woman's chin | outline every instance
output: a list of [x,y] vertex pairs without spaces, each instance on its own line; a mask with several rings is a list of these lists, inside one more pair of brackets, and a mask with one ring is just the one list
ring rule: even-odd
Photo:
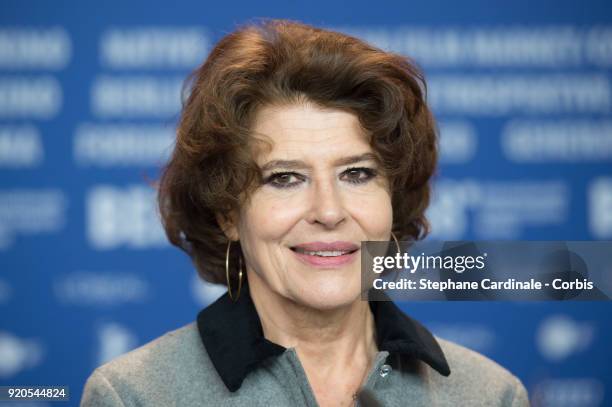
[[360,284],[332,284],[328,281],[326,284],[310,285],[301,289],[296,299],[302,304],[314,309],[321,310],[331,310],[351,305],[360,299]]

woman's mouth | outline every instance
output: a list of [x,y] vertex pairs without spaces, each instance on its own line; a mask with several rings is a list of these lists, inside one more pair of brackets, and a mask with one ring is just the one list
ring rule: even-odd
[[316,251],[308,250],[298,247],[292,247],[291,249],[295,256],[301,261],[311,266],[324,267],[331,267],[344,265],[352,262],[357,256],[359,249],[347,250],[318,250]]

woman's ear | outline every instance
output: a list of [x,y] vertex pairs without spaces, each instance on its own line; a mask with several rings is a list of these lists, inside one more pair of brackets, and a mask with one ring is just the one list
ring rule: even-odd
[[225,215],[216,213],[216,219],[220,227],[223,231],[227,238],[232,241],[236,241],[240,239],[237,225],[237,216],[232,213]]

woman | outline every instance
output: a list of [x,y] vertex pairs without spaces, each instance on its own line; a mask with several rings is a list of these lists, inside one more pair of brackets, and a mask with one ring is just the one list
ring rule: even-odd
[[528,405],[526,391],[518,379],[485,357],[436,337],[390,302],[361,301],[360,241],[417,240],[429,232],[424,213],[429,201],[429,181],[435,169],[437,154],[434,122],[424,100],[421,76],[409,61],[348,36],[289,21],[273,20],[239,29],[222,39],[197,71],[180,120],[175,149],[160,181],[159,204],[169,241],[187,252],[204,280],[227,285],[229,291],[199,314],[196,322],[169,333],[95,370],[85,387],[81,405],[341,406],[360,405]]

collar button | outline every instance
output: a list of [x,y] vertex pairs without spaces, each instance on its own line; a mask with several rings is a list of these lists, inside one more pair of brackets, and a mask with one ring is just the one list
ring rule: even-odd
[[383,365],[382,365],[379,371],[381,377],[386,377],[390,373],[392,369],[390,365],[386,364],[385,364]]

